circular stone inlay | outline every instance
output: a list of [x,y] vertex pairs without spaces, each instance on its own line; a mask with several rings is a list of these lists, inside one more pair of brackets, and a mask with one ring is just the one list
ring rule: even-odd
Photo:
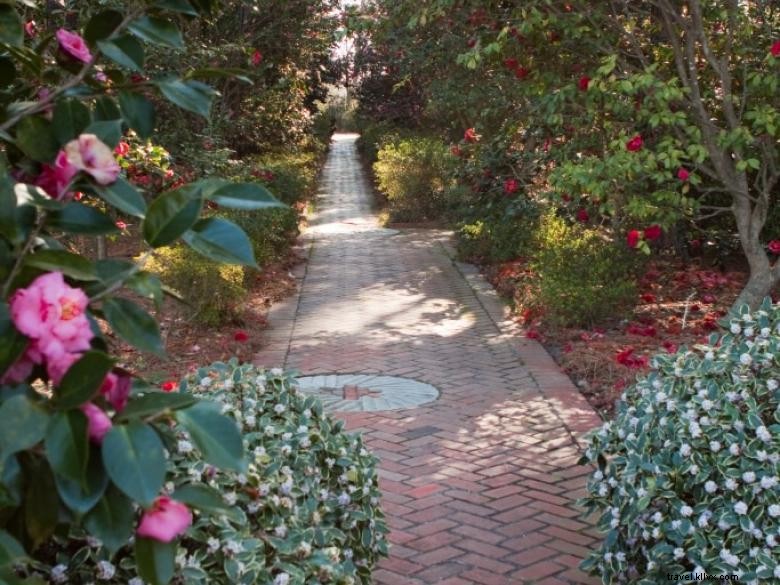
[[432,385],[410,379],[399,377],[368,374],[325,374],[297,378],[299,389],[304,393],[315,396],[321,400],[324,410],[331,412],[356,412],[397,410],[416,407],[434,400],[439,396],[439,391]]

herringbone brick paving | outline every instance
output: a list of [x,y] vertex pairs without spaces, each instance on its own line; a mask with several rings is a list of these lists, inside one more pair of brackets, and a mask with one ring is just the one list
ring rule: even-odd
[[368,445],[380,459],[380,485],[390,528],[391,554],[374,572],[376,585],[489,585],[598,583],[578,570],[578,563],[598,539],[592,527],[582,520],[573,502],[582,494],[587,470],[577,465],[583,433],[599,424],[599,418],[539,344],[518,335],[493,293],[471,267],[453,262],[449,232],[414,229],[394,233],[379,229],[371,209],[370,188],[357,158],[354,135],[336,135],[324,172],[317,213],[305,240],[312,249],[299,294],[271,312],[269,344],[254,360],[266,366],[284,365],[305,373],[377,373],[411,378],[432,384],[440,390],[440,399],[410,410],[341,414],[350,429],[363,432]]

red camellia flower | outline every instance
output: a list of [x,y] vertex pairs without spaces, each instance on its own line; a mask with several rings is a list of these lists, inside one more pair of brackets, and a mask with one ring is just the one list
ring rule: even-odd
[[678,170],[677,175],[678,179],[684,182],[688,180],[690,176],[690,172],[686,169],[682,167]]
[[636,248],[641,238],[641,234],[639,230],[633,229],[628,232],[627,237],[627,243],[630,248]]
[[578,87],[580,91],[587,91],[589,86],[590,81],[589,77],[584,75],[579,79],[578,83]]
[[773,57],[780,57],[780,40],[774,42],[771,46],[770,51]]
[[768,243],[768,248],[771,253],[776,255],[780,255],[780,240],[773,240]]
[[178,389],[178,383],[175,381],[171,380],[167,380],[161,384],[161,389],[165,392],[172,392]]
[[122,157],[127,156],[130,150],[129,144],[121,140],[114,149],[114,153],[118,156]]
[[258,66],[262,61],[263,57],[262,53],[258,50],[255,50],[252,57],[252,63],[254,66]]
[[640,295],[640,299],[644,302],[648,303],[652,303],[656,302],[656,297],[654,294],[650,293],[643,293]]
[[509,57],[511,58],[506,58],[504,61],[504,66],[509,69],[513,70],[517,68],[519,64],[517,59],[515,58]]
[[579,210],[578,211],[576,215],[577,220],[583,223],[587,222],[590,219],[588,211],[583,208]]
[[461,148],[457,145],[453,145],[450,149],[450,151],[453,156],[460,157],[462,153]]
[[117,220],[115,223],[116,227],[120,229],[120,230],[124,230],[127,229],[128,225],[124,221],[120,220]]
[[634,347],[627,347],[616,354],[616,361],[620,364],[630,368],[634,368],[639,369],[647,366],[649,361],[647,356],[640,356],[634,355]]
[[24,28],[25,34],[29,37],[34,37],[37,31],[37,26],[34,20],[30,20],[25,23]]
[[507,178],[504,183],[504,192],[511,195],[517,192],[519,188],[519,183],[516,179],[512,178]]
[[667,340],[662,343],[662,345],[667,352],[667,353],[671,354],[675,354],[678,350],[678,346],[674,343],[670,341]]
[[662,229],[659,225],[655,224],[648,227],[644,229],[644,236],[647,240],[654,241],[660,238],[662,234]]
[[468,143],[473,143],[477,142],[479,138],[474,128],[468,128],[464,133],[464,140]]
[[477,40],[472,38],[467,41],[467,45],[469,48],[473,48],[476,44]]
[[234,340],[240,342],[244,342],[248,341],[249,337],[248,333],[246,331],[240,330],[235,332],[234,336]]
[[530,70],[525,67],[521,66],[520,66],[515,69],[515,75],[518,79],[522,80],[526,78],[527,78],[530,73]]
[[643,145],[643,140],[642,136],[637,134],[625,144],[628,151],[632,152],[636,152],[642,149]]

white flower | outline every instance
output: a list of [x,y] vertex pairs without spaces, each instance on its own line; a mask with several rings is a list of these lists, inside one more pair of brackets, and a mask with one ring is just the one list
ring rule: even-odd
[[193,447],[192,443],[186,440],[179,440],[177,446],[178,453],[185,454],[189,453],[193,451]]
[[269,372],[272,376],[278,377],[283,375],[283,369],[281,368],[271,368]]
[[751,355],[746,353],[744,353],[740,355],[740,363],[746,366],[748,366],[752,364],[753,359]]
[[605,562],[609,563],[611,562],[613,557],[613,553],[609,552],[606,552],[603,557]]
[[740,450],[739,445],[735,444],[731,444],[729,447],[729,451],[731,455],[737,456],[740,454]]
[[274,532],[277,537],[282,538],[286,537],[288,529],[287,528],[285,524],[280,524],[274,528]]
[[780,579],[780,564],[779,564],[775,566],[773,573],[774,577]]
[[350,497],[346,492],[342,492],[338,497],[338,504],[342,506],[346,506],[350,503],[351,499]]
[[720,451],[721,447],[721,443],[717,441],[710,441],[709,445],[712,452],[716,452]]
[[751,471],[747,471],[742,474],[742,478],[744,482],[748,483],[752,483],[757,480],[756,479],[756,475],[755,473]]
[[768,389],[771,391],[773,391],[777,389],[779,385],[777,380],[772,379],[768,380],[767,380],[766,384]]
[[128,581],[128,585],[144,585],[144,583],[142,579],[138,577],[134,577]]
[[290,582],[290,574],[283,572],[276,576],[273,582],[273,585],[288,585]]
[[704,528],[708,526],[709,524],[709,520],[712,514],[708,512],[704,512],[698,519],[697,524],[700,528]]
[[220,542],[217,538],[213,537],[209,537],[207,541],[207,552],[210,554],[214,554],[220,547]]
[[746,503],[741,501],[740,501],[735,504],[734,505],[734,511],[739,515],[743,515],[747,513],[748,508]]
[[274,410],[277,414],[281,414],[284,413],[286,409],[285,405],[281,404],[282,403],[278,403],[274,406]]
[[709,480],[705,483],[704,488],[707,493],[712,494],[716,492],[718,488],[717,484],[713,481]]
[[255,415],[247,415],[244,421],[246,427],[249,428],[254,428],[256,424],[256,419]]
[[768,327],[762,327],[760,331],[760,336],[765,338],[770,336],[772,330]]
[[690,506],[686,505],[683,505],[680,509],[680,514],[684,517],[688,517],[692,516],[693,512],[693,510]]
[[730,329],[731,333],[735,334],[735,335],[740,333],[741,332],[741,328],[739,324],[737,323],[732,323],[730,327]]
[[752,327],[746,327],[744,330],[744,335],[747,337],[753,337],[755,333],[754,328]]
[[596,470],[593,475],[593,479],[597,481],[599,481],[603,480],[604,476],[602,471],[600,470]]
[[209,387],[212,383],[213,381],[211,377],[205,376],[207,377],[202,378],[199,383],[201,387],[205,388]]
[[234,492],[228,492],[223,495],[224,502],[228,504],[228,505],[233,506],[236,504],[237,500],[237,494]]
[[770,442],[772,438],[771,434],[766,427],[762,425],[756,429],[756,435],[761,441],[766,442]]
[[691,446],[688,444],[686,444],[685,443],[681,445],[680,450],[680,454],[685,457],[689,456],[691,453]]
[[223,551],[227,554],[236,555],[244,550],[242,543],[234,540],[228,540],[222,548]]
[[96,575],[99,580],[110,580],[114,577],[116,570],[114,565],[108,561],[103,560],[103,561],[98,562],[97,567],[97,575]]
[[713,360],[715,356],[713,351],[710,350],[705,353],[704,358],[707,360]]
[[773,504],[769,506],[768,511],[769,516],[774,517],[772,518],[780,517],[780,504]]
[[673,553],[674,557],[675,560],[679,560],[685,557],[685,550],[679,547],[674,549]]
[[53,582],[57,584],[62,583],[66,583],[68,579],[67,572],[67,566],[63,564],[58,564],[51,569],[50,576]]

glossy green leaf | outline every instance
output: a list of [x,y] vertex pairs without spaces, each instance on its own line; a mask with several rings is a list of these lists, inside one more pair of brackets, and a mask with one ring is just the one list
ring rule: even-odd
[[252,86],[255,83],[247,76],[248,72],[246,69],[236,68],[200,68],[188,72],[186,76],[189,79],[200,79],[227,78],[236,79]]
[[191,394],[174,392],[170,393],[158,392],[151,392],[139,397],[132,398],[124,410],[116,416],[118,421],[143,418],[155,414],[163,412],[171,412],[190,407],[198,402],[198,399]]
[[40,405],[34,402],[26,394],[19,394],[4,400],[0,406],[0,446],[0,453],[3,458],[14,453],[33,447],[44,438],[49,421],[49,415]]
[[23,46],[24,37],[23,26],[21,18],[14,8],[9,4],[0,4],[0,43],[18,47]]
[[127,287],[143,297],[153,300],[155,304],[156,308],[160,308],[164,299],[164,294],[163,285],[160,279],[156,274],[146,271],[142,271],[135,274],[128,279],[125,284]]
[[85,281],[95,281],[97,278],[93,264],[83,256],[62,250],[56,250],[47,249],[38,251],[25,257],[24,265],[49,272],[54,271],[58,271],[74,279]]
[[124,179],[120,177],[111,185],[103,186],[95,186],[93,190],[105,201],[120,211],[135,217],[142,218],[145,216],[147,206],[143,197],[138,190]]
[[87,418],[80,410],[76,409],[58,413],[53,416],[46,434],[44,444],[48,461],[55,472],[72,481],[81,482],[84,478],[86,472],[89,454]]
[[16,143],[20,150],[35,161],[51,163],[56,156],[60,146],[54,134],[51,122],[40,116],[26,116],[16,125]]
[[3,173],[3,175],[0,179],[0,236],[5,237],[11,244],[18,244],[24,241],[24,231],[18,221],[17,204],[17,199],[13,182],[7,174]]
[[92,122],[84,131],[86,133],[94,134],[103,142],[111,148],[116,147],[122,136],[122,122],[118,119],[102,120]]
[[101,96],[96,99],[94,111],[94,119],[97,121],[108,121],[117,120],[122,117],[115,100],[109,96]]
[[179,189],[161,194],[150,205],[143,223],[142,230],[144,238],[153,248],[171,244],[196,223],[202,206],[202,201],[199,196],[194,196],[190,190],[184,189]]
[[100,50],[103,54],[121,66],[137,72],[142,72],[144,64],[145,56],[143,45],[134,37],[129,35],[125,35],[109,40],[104,40],[97,43]]
[[210,86],[194,80],[183,81],[179,79],[167,79],[155,82],[165,97],[171,102],[184,109],[202,116],[208,118],[211,106],[216,93]]
[[114,222],[107,216],[93,207],[76,202],[70,202],[59,210],[53,211],[48,216],[48,226],[69,233],[84,235],[106,235],[120,232]]
[[195,508],[218,516],[223,515],[236,522],[240,522],[243,515],[239,508],[226,504],[225,500],[220,492],[208,486],[204,485],[190,484],[178,487],[171,497],[176,500]]
[[124,91],[119,93],[119,102],[122,115],[129,127],[136,131],[141,138],[145,139],[151,136],[155,127],[155,109],[152,103],[142,95],[132,92]]
[[129,497],[148,507],[159,494],[164,482],[166,471],[166,463],[162,441],[151,426],[138,422],[131,422],[126,425],[115,425],[103,439],[102,450],[103,465],[112,482]]
[[109,479],[102,465],[99,447],[91,444],[85,477],[83,481],[76,482],[55,474],[56,489],[62,501],[70,510],[79,515],[85,514],[93,508],[104,494],[109,484]]
[[100,500],[84,519],[84,524],[89,533],[100,540],[111,555],[128,543],[130,538],[133,534],[135,515],[131,501],[117,489],[110,487]]
[[0,302],[0,373],[4,373],[22,354],[30,341],[15,329],[10,316],[9,305],[5,302]]
[[93,16],[87,24],[84,30],[84,37],[89,43],[94,45],[97,42],[110,37],[123,21],[124,17],[122,13],[115,10],[105,10]]
[[221,263],[244,265],[252,267],[257,267],[251,242],[243,230],[232,222],[221,218],[207,218],[197,222],[192,229],[184,234],[182,238],[191,248],[208,258]]
[[24,483],[21,467],[18,462],[17,456],[13,455],[6,458],[0,465],[0,507],[16,507],[22,504],[22,491]]
[[4,530],[0,530],[0,567],[8,566],[15,563],[26,557],[25,552],[21,544],[12,536]]
[[137,538],[135,544],[135,559],[139,575],[148,585],[166,585],[174,575],[175,569],[175,557],[177,546],[177,542],[166,543],[144,538]]
[[187,430],[206,461],[220,468],[242,471],[245,467],[243,444],[240,431],[234,420],[222,414],[219,407],[215,403],[205,402],[200,402],[194,406],[177,412],[175,417]]
[[181,33],[176,25],[170,21],[155,17],[149,16],[144,16],[130,23],[128,28],[133,34],[146,41],[151,43],[174,48],[183,48],[184,45]]
[[53,534],[58,522],[59,508],[59,501],[52,471],[47,462],[39,458],[32,458],[25,467],[25,477],[27,481],[23,505],[25,526],[28,536],[32,542],[32,549],[36,548]]
[[158,326],[156,320],[138,305],[126,299],[116,297],[105,300],[102,307],[106,319],[115,333],[132,345],[142,350],[158,354],[163,354],[164,350]]
[[82,103],[75,99],[62,99],[57,101],[54,109],[52,121],[52,127],[55,137],[61,146],[74,139],[80,134],[91,124],[91,115],[89,109]]
[[97,394],[106,376],[114,366],[114,360],[106,354],[99,351],[92,350],[87,352],[69,368],[54,392],[54,404],[61,409],[68,409],[77,407],[88,401]]
[[245,210],[256,210],[270,208],[282,208],[286,206],[275,198],[266,188],[261,185],[254,183],[244,183],[242,184],[228,184],[219,188],[208,196],[207,198],[224,207]]
[[187,0],[157,0],[155,3],[155,7],[192,16],[197,16],[198,12],[193,7]]

